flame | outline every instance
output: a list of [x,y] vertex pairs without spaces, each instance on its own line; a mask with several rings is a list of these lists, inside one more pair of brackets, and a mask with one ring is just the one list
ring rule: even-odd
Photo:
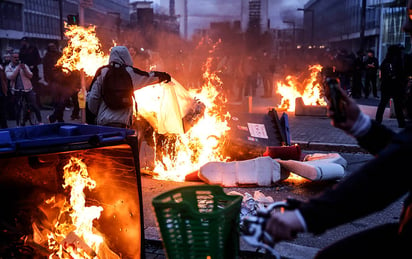
[[[188,130],[179,132],[179,126],[174,127],[175,132],[172,134],[166,134],[166,139],[161,142],[161,152],[155,152],[156,156],[154,161],[155,165],[153,170],[155,179],[178,181],[180,182],[185,180],[185,176],[198,170],[203,165],[208,162],[215,161],[226,161],[229,159],[222,155],[223,146],[226,134],[230,129],[228,125],[230,114],[224,111],[225,104],[227,100],[220,90],[223,84],[222,81],[212,69],[213,58],[208,57],[203,67],[203,86],[199,89],[185,89],[173,79],[172,83],[176,86],[172,86],[169,93],[172,97],[176,95],[175,88],[184,89],[177,93],[185,96],[177,98],[181,106],[191,106],[193,99],[204,105],[204,109],[203,116],[199,116],[194,125]],[[164,88],[169,86],[155,85],[135,91],[135,98],[138,104],[139,114],[149,121],[151,125],[165,113],[165,109],[159,108],[163,102],[167,102],[169,100],[162,100],[161,92]],[[173,115],[179,123],[186,114],[180,107],[176,107],[174,103],[167,107],[167,115],[162,118],[169,119]],[[153,94],[153,90],[159,92],[159,94]],[[213,51],[217,46],[213,46]],[[219,40],[216,44],[220,44]],[[151,115],[157,113],[156,116]]]
[[75,25],[67,25],[65,22],[65,29],[66,27],[65,35],[68,39],[67,46],[63,49],[61,58],[57,62],[57,66],[62,66],[63,70],[76,71],[74,70],[83,71],[87,76],[93,77],[99,67],[108,63],[109,57],[101,49],[101,44],[99,40],[96,36],[95,26],[84,27]]
[[227,100],[218,89],[222,86],[222,82],[215,72],[211,71],[212,58],[208,58],[204,66],[205,71],[203,75],[204,83],[199,92],[193,89],[189,90],[190,95],[205,105],[205,109],[204,116],[187,132],[179,135],[170,142],[163,143],[163,147],[168,151],[161,157],[156,158],[154,171],[156,175],[154,177],[155,179],[179,181],[184,181],[186,175],[197,170],[206,163],[212,161],[226,161],[229,159],[221,155],[225,136],[230,129],[228,122],[230,115],[228,112],[224,113],[223,108]]
[[276,92],[282,96],[281,104],[277,107],[288,111],[295,111],[295,99],[301,96],[305,105],[318,105],[325,106],[326,104],[324,97],[322,93],[322,88],[319,82],[318,77],[319,73],[322,69],[321,65],[318,64],[309,66],[308,69],[310,72],[310,77],[302,81],[301,79],[295,76],[289,75],[285,78],[286,83],[281,82],[277,82],[277,88]]
[[[99,206],[86,206],[85,193],[82,191],[86,188],[92,191],[96,186],[96,182],[89,177],[86,164],[78,158],[71,157],[67,165],[64,166],[64,184],[62,185],[64,189],[70,187],[70,200],[65,202],[61,209],[56,223],[54,227],[56,231],[48,234],[49,249],[54,252],[48,258],[94,258],[99,252],[99,248],[103,241],[103,237],[97,234],[93,229],[93,221],[99,218],[103,208]],[[53,202],[53,199],[49,199],[48,202]]]

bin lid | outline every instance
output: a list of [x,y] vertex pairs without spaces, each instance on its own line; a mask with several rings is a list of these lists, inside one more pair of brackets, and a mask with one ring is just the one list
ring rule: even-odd
[[38,148],[61,147],[78,144],[88,144],[90,147],[102,145],[118,144],[125,141],[128,136],[135,136],[136,134],[135,130],[131,129],[92,125],[63,123],[53,123],[55,124],[51,124],[1,129],[0,132],[0,156],[5,153],[10,153],[23,152],[30,149],[32,150]]

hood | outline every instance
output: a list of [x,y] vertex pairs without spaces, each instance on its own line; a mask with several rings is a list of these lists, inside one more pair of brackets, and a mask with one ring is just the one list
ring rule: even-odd
[[133,66],[133,62],[131,56],[127,47],[125,46],[116,46],[111,49],[109,60],[109,63],[114,62],[121,64],[127,64],[125,65]]

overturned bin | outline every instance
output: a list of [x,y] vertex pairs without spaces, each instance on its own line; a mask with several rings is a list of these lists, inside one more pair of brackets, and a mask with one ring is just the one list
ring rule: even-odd
[[0,166],[3,172],[0,176],[1,194],[0,202],[2,209],[0,213],[0,258],[37,258],[41,257],[80,258],[144,258],[144,242],[142,196],[137,136],[133,130],[99,126],[61,123],[0,130]]

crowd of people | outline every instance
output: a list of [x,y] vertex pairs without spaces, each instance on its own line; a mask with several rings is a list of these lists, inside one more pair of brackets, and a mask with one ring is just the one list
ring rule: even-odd
[[[1,128],[8,128],[8,120],[16,120],[16,126],[25,126],[24,120],[21,120],[24,112],[21,101],[22,97],[28,104],[30,108],[34,112],[36,119],[34,124],[44,124],[46,119],[42,117],[41,109],[47,109],[44,100],[46,92],[50,97],[51,112],[47,117],[48,122],[63,122],[63,115],[64,111],[68,106],[72,107],[72,119],[79,119],[79,113],[80,111],[77,96],[80,86],[80,76],[78,72],[74,71],[63,71],[61,67],[56,66],[58,60],[62,55],[55,42],[50,42],[47,48],[45,55],[42,57],[38,48],[34,45],[30,43],[28,38],[25,37],[21,39],[21,47],[16,49],[8,48],[3,57],[0,67],[1,88],[0,123]],[[43,73],[39,67],[42,63]]]
[[[191,42],[180,40],[161,41],[149,49],[145,48],[135,43],[125,41],[123,45],[127,47],[133,62],[134,66],[144,71],[161,70],[167,71],[186,88],[201,88],[206,80],[204,76],[213,72],[218,76],[220,81],[216,83],[229,101],[241,101],[247,96],[256,96],[258,87],[262,88],[262,98],[273,98],[276,93],[276,82],[284,80],[287,75],[296,75],[308,70],[309,65],[319,64],[325,67],[332,67],[339,78],[343,89],[353,98],[371,98],[380,99],[380,103],[376,113],[376,121],[381,123],[383,112],[391,98],[394,102],[396,115],[400,128],[405,126],[404,110],[402,94],[406,89],[406,74],[401,71],[398,81],[389,80],[386,75],[388,70],[381,69],[384,64],[379,64],[373,50],[359,51],[355,54],[345,49],[315,48],[311,49],[289,49],[287,55],[283,55],[275,50],[273,41],[264,35],[259,36],[259,44],[248,42],[244,35],[234,31],[225,31],[214,37],[194,38]],[[27,69],[31,72],[30,85],[25,85],[26,89],[30,89],[30,99],[35,111],[43,109],[44,104],[41,100],[45,88],[51,96],[53,111],[45,118],[41,118],[41,113],[38,117],[38,122],[64,122],[63,115],[66,107],[72,107],[71,120],[80,119],[80,112],[78,100],[78,95],[80,88],[80,76],[78,71],[64,71],[55,65],[57,61],[62,55],[57,42],[51,42],[47,47],[45,54],[41,57],[37,48],[29,42],[28,38],[23,38],[21,42],[21,48],[16,50],[9,49],[3,57],[2,66],[4,72],[8,69],[14,72],[13,55],[19,55],[19,62],[27,65]],[[23,74],[16,78],[6,73],[7,91],[0,96],[5,100],[0,107],[0,118],[2,127],[7,127],[7,120],[16,118],[18,107],[11,111],[10,107],[14,107],[16,97],[11,86],[15,80],[19,81],[29,74]],[[405,71],[405,64],[391,66],[399,70]],[[43,67],[41,76],[39,69],[40,63]],[[388,55],[394,52],[388,49]],[[395,91],[396,86],[401,89]],[[401,49],[402,60],[404,55]],[[390,58],[386,57],[385,62]]]

